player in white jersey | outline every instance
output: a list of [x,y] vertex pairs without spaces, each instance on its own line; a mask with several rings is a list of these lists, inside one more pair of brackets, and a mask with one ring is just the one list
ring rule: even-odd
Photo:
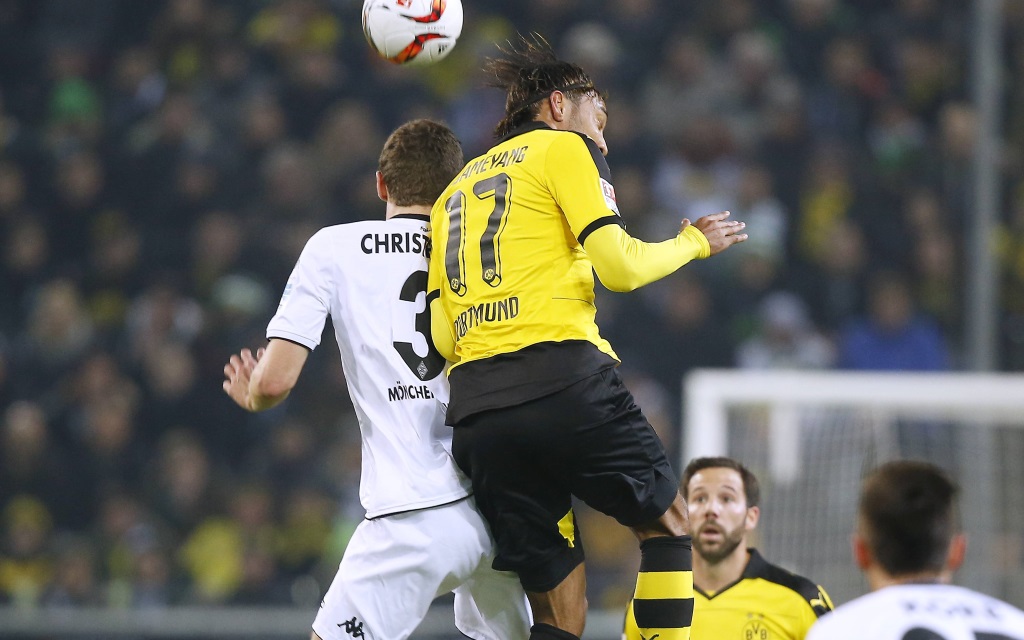
[[1024,612],[1002,601],[949,583],[953,572],[962,564],[966,548],[965,536],[957,532],[955,499],[956,487],[941,469],[925,462],[897,461],[882,466],[865,480],[861,493],[857,529],[853,541],[855,561],[865,574],[872,592],[837,608],[834,612],[823,617],[812,627],[806,640],[1024,640]]
[[267,327],[268,346],[254,355],[246,348],[225,366],[224,390],[245,410],[260,411],[280,403],[295,385],[310,351],[317,347],[327,315],[332,318],[347,384],[363,437],[360,500],[367,513],[352,538],[313,625],[313,639],[399,640],[408,637],[423,619],[433,598],[454,590],[456,625],[463,634],[481,640],[526,639],[529,635],[529,611],[516,574],[492,570],[492,540],[470,497],[470,484],[450,456],[451,429],[444,425],[448,394],[444,359],[433,348],[426,296],[429,212],[432,203],[463,164],[461,146],[447,126],[421,119],[399,127],[385,142],[377,175],[377,194],[387,203],[386,219],[324,227],[308,241],[289,279],[277,312]]

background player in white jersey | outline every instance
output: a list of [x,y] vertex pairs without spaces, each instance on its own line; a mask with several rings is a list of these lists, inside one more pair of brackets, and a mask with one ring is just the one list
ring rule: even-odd
[[432,346],[426,296],[429,212],[432,203],[464,163],[460,143],[445,125],[419,119],[399,127],[383,145],[377,175],[378,196],[387,203],[386,219],[324,227],[308,241],[289,279],[276,314],[267,327],[268,346],[254,355],[246,348],[225,366],[224,390],[243,408],[256,412],[279,404],[296,384],[309,352],[318,345],[327,315],[331,316],[350,395],[360,424],[363,448],[360,499],[368,514],[356,530],[313,625],[313,639],[398,640],[408,637],[423,619],[434,597],[454,590],[456,625],[464,635],[482,640],[527,639],[530,623],[525,597],[515,574],[491,570],[491,538],[470,497],[469,483],[450,458],[451,429],[443,425],[448,396],[443,359]]
[[864,481],[860,500],[857,529],[853,541],[854,560],[865,574],[872,592],[854,600],[821,618],[811,629],[808,640],[1024,640],[1024,612],[994,598],[950,584],[952,574],[963,562],[966,546],[965,536],[957,531],[955,499],[957,488],[942,470],[928,463],[912,461],[897,461],[881,466]]

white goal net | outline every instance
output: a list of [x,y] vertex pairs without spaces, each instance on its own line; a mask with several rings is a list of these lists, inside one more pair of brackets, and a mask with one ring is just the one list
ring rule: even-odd
[[867,373],[697,370],[684,381],[684,422],[682,468],[693,456],[726,455],[739,459],[757,475],[762,485],[761,518],[757,543],[768,559],[824,585],[838,605],[866,592],[866,585],[853,564],[850,547],[860,481],[865,472],[883,462],[897,458],[925,459],[944,467],[960,483],[961,522],[968,536],[968,556],[956,582],[1024,606],[1024,375],[976,374],[873,374]]

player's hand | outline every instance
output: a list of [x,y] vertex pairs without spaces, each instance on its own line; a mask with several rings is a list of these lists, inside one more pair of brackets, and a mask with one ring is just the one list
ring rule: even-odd
[[250,349],[242,349],[239,355],[232,355],[224,368],[225,381],[221,384],[226,394],[241,407],[249,411],[253,411],[250,400],[249,388],[250,380],[254,369],[265,350],[261,347],[254,357]]
[[[724,211],[702,217],[693,223],[694,227],[701,231],[708,241],[710,248],[710,255],[714,255],[723,251],[733,245],[747,240],[747,234],[741,233],[745,228],[745,222],[728,220],[730,212]],[[689,220],[684,219],[681,230],[690,225]]]

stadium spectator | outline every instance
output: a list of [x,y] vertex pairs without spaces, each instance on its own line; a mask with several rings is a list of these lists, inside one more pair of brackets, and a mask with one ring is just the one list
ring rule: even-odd
[[8,500],[0,514],[0,523],[4,527],[0,533],[0,601],[27,607],[35,606],[52,583],[55,569],[52,545],[53,519],[47,507],[37,498],[27,495],[20,495]]
[[818,332],[811,322],[805,305],[801,299],[790,292],[779,291],[767,295],[760,304],[757,329],[754,335],[739,344],[736,354],[736,366],[745,369],[826,369],[831,367],[835,358],[834,348],[830,341]]
[[55,542],[56,552],[53,581],[42,596],[41,601],[42,605],[49,608],[94,607],[105,604],[105,595],[101,589],[96,564],[96,556],[93,542],[88,537],[67,534]]
[[798,269],[789,279],[810,309],[812,318],[830,337],[834,337],[842,325],[863,310],[863,304],[868,256],[865,234],[860,225],[853,220],[845,219],[836,222],[827,233],[826,242],[831,248],[822,257],[816,268],[808,270]]
[[842,330],[839,339],[839,367],[844,369],[898,371],[938,371],[950,368],[949,355],[940,329],[933,319],[918,312],[907,279],[899,273],[886,271],[875,274],[869,283],[867,292],[869,311],[866,316],[855,318]]
[[83,531],[91,524],[93,514],[90,494],[84,490],[66,443],[60,441],[42,406],[36,402],[21,400],[8,405],[0,418],[0,505],[10,504],[18,495],[31,496],[41,501],[53,515],[55,525],[63,530]]

